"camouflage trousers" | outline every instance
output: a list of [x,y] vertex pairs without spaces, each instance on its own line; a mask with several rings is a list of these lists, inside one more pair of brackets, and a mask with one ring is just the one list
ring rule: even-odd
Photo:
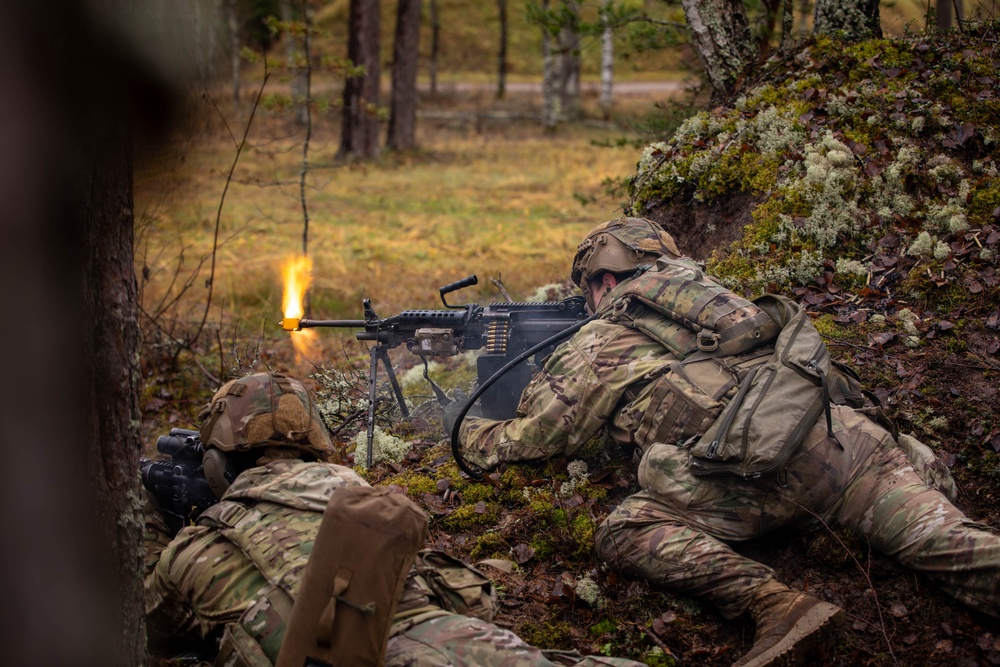
[[584,657],[564,653],[554,654],[542,651],[526,643],[513,633],[498,626],[475,618],[458,615],[448,615],[427,620],[391,638],[388,644],[385,665],[391,667],[542,667],[565,665],[580,667],[643,667],[642,663],[621,659],[592,656]]
[[1000,618],[1000,531],[972,522],[914,468],[913,462],[885,429],[850,408],[833,406],[835,439],[827,437],[825,420],[821,418],[779,476],[748,481],[729,475],[693,477],[688,468],[687,453],[676,447],[657,444],[645,452],[638,475],[642,491],[626,499],[599,527],[596,538],[598,555],[627,574],[648,579],[652,583],[681,594],[707,599],[718,606],[723,615],[732,619],[747,610],[757,588],[774,577],[771,568],[735,553],[727,544],[755,538],[779,528],[838,524],[864,534],[872,547],[934,580],[946,593],[978,610]]

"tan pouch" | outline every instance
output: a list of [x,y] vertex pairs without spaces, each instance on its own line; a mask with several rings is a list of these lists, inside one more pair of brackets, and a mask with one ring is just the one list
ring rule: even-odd
[[384,665],[386,645],[398,602],[409,571],[426,537],[428,527],[426,515],[409,499],[384,487],[347,487],[335,491],[330,499],[292,611],[292,616],[275,667],[371,667]]

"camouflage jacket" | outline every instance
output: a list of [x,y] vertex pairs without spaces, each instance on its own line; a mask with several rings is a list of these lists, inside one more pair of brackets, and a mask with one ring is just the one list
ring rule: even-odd
[[[218,636],[227,626],[251,637],[273,663],[276,659],[293,602],[297,593],[330,496],[336,489],[368,483],[350,469],[339,465],[280,459],[240,474],[220,501],[202,513],[196,525],[185,527],[171,540],[158,513],[148,506],[145,535],[146,554],[145,607],[150,636],[156,640],[199,639]],[[491,582],[479,572],[437,551],[421,551],[411,570],[398,604],[392,634],[407,630],[422,621],[456,612],[491,621],[496,606]]]
[[[677,443],[699,432],[719,415],[725,401],[734,393],[737,374],[729,361],[761,347],[779,332],[775,324],[758,307],[719,285],[691,261],[660,258],[652,269],[620,283],[600,301],[600,316],[555,350],[523,392],[516,418],[504,421],[467,419],[460,433],[467,460],[490,470],[502,462],[545,459],[555,456],[570,456],[607,424],[610,436],[619,443],[645,448],[654,442]],[[695,354],[710,349],[714,354]]]

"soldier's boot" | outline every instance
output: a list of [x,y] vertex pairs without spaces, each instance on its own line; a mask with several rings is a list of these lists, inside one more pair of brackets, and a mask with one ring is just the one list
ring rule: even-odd
[[843,610],[835,605],[821,601],[805,593],[792,590],[771,579],[755,592],[749,610],[756,623],[755,642],[750,651],[735,663],[733,667],[792,667],[802,665],[811,658],[822,657],[837,641],[845,616]]

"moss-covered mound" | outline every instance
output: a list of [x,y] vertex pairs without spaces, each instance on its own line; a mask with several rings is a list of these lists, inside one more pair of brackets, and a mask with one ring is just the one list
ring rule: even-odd
[[987,24],[966,35],[942,35],[846,44],[827,37],[816,38],[797,52],[769,62],[758,82],[731,105],[703,112],[687,120],[669,140],[645,148],[634,183],[634,210],[661,221],[697,254],[704,245],[721,247],[709,260],[709,269],[732,286],[753,291],[780,290],[812,284],[818,279],[864,298],[854,303],[874,312],[884,311],[893,298],[903,298],[921,308],[949,307],[997,293],[1000,278],[993,270],[1000,242],[1000,174],[997,162],[1000,122],[995,24]]
[[997,521],[1000,437],[1000,396],[997,391],[1000,362],[1000,272],[996,271],[1000,242],[1000,53],[996,49],[999,23],[968,25],[965,34],[934,34],[851,44],[819,36],[795,52],[770,60],[735,103],[691,116],[668,140],[645,148],[633,184],[633,211],[662,222],[689,254],[706,260],[709,271],[742,293],[781,292],[794,296],[818,314],[817,322],[837,356],[857,367],[898,424],[936,447],[967,490],[964,494],[969,512]]

